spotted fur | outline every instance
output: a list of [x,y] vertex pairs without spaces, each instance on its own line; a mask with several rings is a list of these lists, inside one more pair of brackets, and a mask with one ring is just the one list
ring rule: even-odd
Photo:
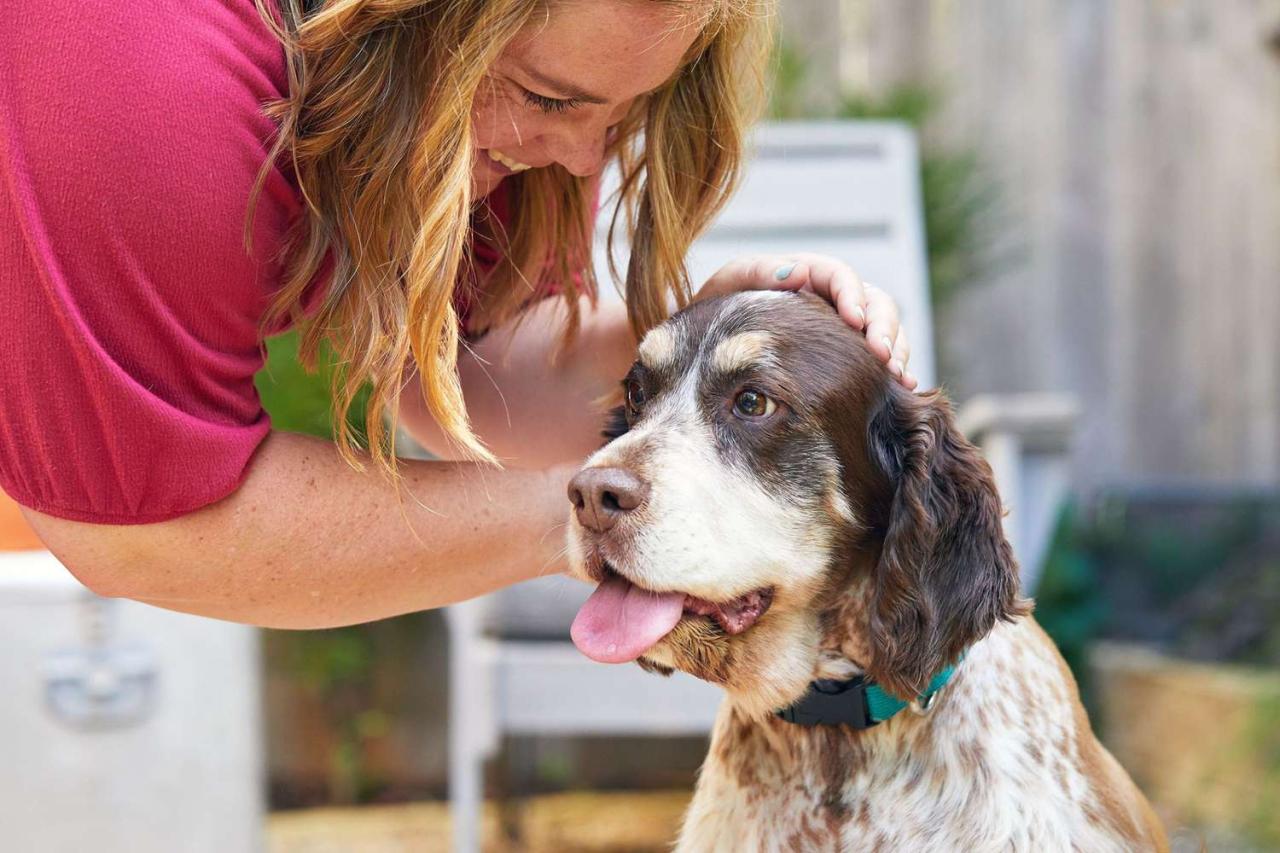
[[[1018,595],[1016,566],[1001,529],[1001,508],[988,466],[956,430],[949,406],[940,394],[912,395],[896,384],[858,336],[815,297],[756,293],[697,304],[650,333],[625,384],[629,403],[615,414],[607,443],[586,465],[625,468],[649,486],[646,501],[605,532],[570,521],[569,553],[578,573],[589,577],[605,563],[639,586],[723,602],[767,586],[775,602],[753,627],[731,637],[706,618],[687,616],[639,662],[657,673],[680,669],[724,686],[727,695],[677,848],[681,851],[1126,851],[1167,849],[1162,831],[1141,794],[1092,734],[1069,671]],[[904,699],[963,654],[955,675],[926,712],[907,711],[870,730],[793,726],[771,714],[799,698],[815,677],[845,678],[862,671]],[[763,418],[736,417],[733,403],[744,390],[767,394],[778,406]]]

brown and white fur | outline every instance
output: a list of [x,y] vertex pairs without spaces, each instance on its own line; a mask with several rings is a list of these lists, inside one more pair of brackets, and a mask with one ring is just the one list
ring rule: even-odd
[[[1164,833],[1143,796],[1093,735],[1069,670],[1018,594],[1017,569],[1001,530],[1002,511],[988,466],[956,430],[949,405],[939,392],[918,395],[905,391],[825,303],[804,294],[748,293],[696,304],[648,334],[624,386],[628,396],[609,443],[589,459],[583,472],[622,476],[639,486],[634,501],[571,490],[570,553],[577,574],[599,581],[615,573],[644,590],[685,593],[696,606],[639,663],[659,673],[679,669],[721,685],[727,694],[677,847],[681,851],[1116,851],[1167,850]],[[872,729],[792,726],[771,714],[801,698],[812,678],[847,678],[860,671],[905,700],[963,654],[955,674],[927,710],[914,706]],[[740,633],[706,614],[705,603],[742,601],[762,590],[772,596],[763,615]]]

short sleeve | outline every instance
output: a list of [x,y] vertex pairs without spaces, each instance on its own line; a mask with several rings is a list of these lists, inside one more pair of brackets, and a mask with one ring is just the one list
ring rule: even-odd
[[14,4],[0,30],[0,305],[0,487],[19,503],[54,516],[95,523],[145,523],[173,518],[217,501],[237,488],[269,426],[252,381],[262,362],[258,325],[280,271],[274,266],[287,226],[299,209],[296,187],[278,170],[270,171],[255,219],[252,254],[243,232],[250,193],[274,130],[261,105],[281,95],[285,82],[282,51],[250,0],[88,3],[77,0]]

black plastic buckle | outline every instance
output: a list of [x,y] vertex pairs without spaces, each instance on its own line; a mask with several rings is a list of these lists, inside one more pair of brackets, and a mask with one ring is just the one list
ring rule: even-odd
[[859,729],[868,729],[880,723],[872,718],[866,694],[866,678],[859,674],[849,681],[817,680],[810,683],[809,691],[797,702],[789,707],[776,712],[777,716],[787,722],[804,726],[829,725],[844,725]]

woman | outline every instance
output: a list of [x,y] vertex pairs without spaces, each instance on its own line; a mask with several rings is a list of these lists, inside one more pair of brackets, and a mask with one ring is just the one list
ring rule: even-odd
[[[0,71],[4,193],[0,198],[3,394],[0,404],[0,482],[50,549],[93,590],[179,610],[271,627],[330,627],[439,606],[559,568],[566,479],[598,441],[600,400],[626,371],[639,333],[660,319],[666,304],[747,288],[810,287],[829,298],[910,388],[906,347],[892,302],[835,260],[813,256],[737,260],[691,293],[680,259],[733,187],[768,48],[768,0],[333,0],[309,12],[255,8],[251,0],[102,3],[49,0],[19,6],[6,24]],[[346,370],[335,402],[340,411],[370,382],[369,450],[271,431],[251,382],[262,362],[261,335],[299,323],[307,353],[330,337]],[[596,306],[589,260],[596,175],[611,156],[621,157],[634,216],[633,259],[626,276],[628,312]],[[446,460],[392,462],[384,413]]]

